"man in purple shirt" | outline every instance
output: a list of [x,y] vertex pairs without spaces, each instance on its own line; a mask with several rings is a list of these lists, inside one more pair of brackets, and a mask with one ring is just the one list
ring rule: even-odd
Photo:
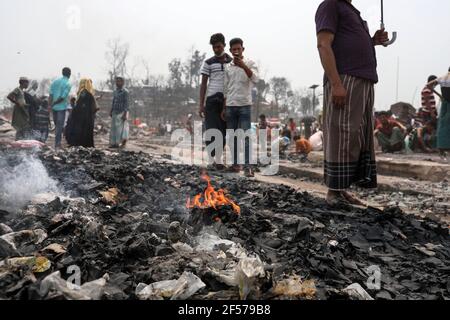
[[374,147],[373,122],[374,84],[378,82],[376,53],[375,46],[381,45],[389,40],[388,35],[384,30],[378,30],[374,37],[370,35],[367,23],[362,19],[359,11],[352,5],[351,0],[324,0],[319,7],[316,16],[316,24],[319,54],[325,72],[324,83],[324,141],[325,163],[325,182],[328,188],[327,202],[331,205],[343,203],[358,205],[363,205],[361,201],[346,191],[353,184],[366,188],[377,188],[377,176]]

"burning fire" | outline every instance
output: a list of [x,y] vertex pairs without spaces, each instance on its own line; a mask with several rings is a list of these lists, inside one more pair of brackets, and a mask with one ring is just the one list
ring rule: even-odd
[[223,189],[215,190],[211,183],[211,178],[207,175],[203,175],[201,180],[207,181],[208,185],[204,193],[196,196],[192,200],[188,198],[187,204],[187,208],[192,209],[196,208],[205,209],[214,208],[212,209],[218,210],[219,207],[226,206],[231,206],[234,212],[239,215],[241,212],[241,208],[234,202],[225,195],[225,191]]

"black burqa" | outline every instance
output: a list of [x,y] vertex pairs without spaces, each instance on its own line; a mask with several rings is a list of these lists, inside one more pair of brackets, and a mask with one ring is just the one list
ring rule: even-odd
[[66,128],[66,139],[68,144],[74,147],[79,146],[87,148],[94,148],[94,132],[95,114],[97,109],[97,105],[94,96],[85,89],[80,95],[70,115]]

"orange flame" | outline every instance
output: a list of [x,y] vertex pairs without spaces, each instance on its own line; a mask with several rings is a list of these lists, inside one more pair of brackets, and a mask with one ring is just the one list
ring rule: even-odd
[[192,200],[188,198],[187,204],[187,208],[191,209],[195,208],[206,209],[212,208],[216,210],[222,206],[231,206],[236,214],[240,215],[242,209],[234,202],[225,195],[225,191],[223,189],[215,190],[211,183],[211,179],[208,175],[204,175],[200,178],[208,183],[208,185],[204,193],[196,195]]

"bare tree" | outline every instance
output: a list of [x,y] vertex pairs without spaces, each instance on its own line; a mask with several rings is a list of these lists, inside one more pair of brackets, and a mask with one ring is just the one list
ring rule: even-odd
[[114,81],[116,76],[123,75],[123,76],[127,74],[127,59],[129,55],[129,44],[124,42],[119,38],[108,40],[107,45],[107,50],[105,55],[109,70],[108,71],[108,85],[111,90],[115,89],[114,88]]
[[179,88],[183,86],[183,82],[182,78],[183,74],[183,68],[182,63],[180,59],[173,59],[169,64],[169,69],[170,75],[169,82],[171,86],[175,88]]
[[206,53],[201,54],[199,50],[195,50],[192,46],[190,56],[183,66],[183,72],[185,79],[187,85],[191,88],[198,88],[200,85],[200,79],[201,77],[200,73],[202,65],[206,57]]
[[149,85],[156,88],[162,88],[166,86],[167,84],[166,78],[162,75],[150,75],[149,80]]
[[309,115],[312,111],[312,101],[311,96],[307,95],[301,97],[301,110],[303,115],[305,116]]
[[144,83],[145,85],[149,85],[150,84],[151,72],[149,61],[142,57],[141,59],[140,57],[140,63],[143,68],[143,69],[145,73]]
[[277,109],[278,108],[284,104],[287,100],[288,96],[288,92],[290,91],[291,86],[289,82],[286,78],[282,77],[274,77],[270,80],[270,84],[271,92],[274,98]]

